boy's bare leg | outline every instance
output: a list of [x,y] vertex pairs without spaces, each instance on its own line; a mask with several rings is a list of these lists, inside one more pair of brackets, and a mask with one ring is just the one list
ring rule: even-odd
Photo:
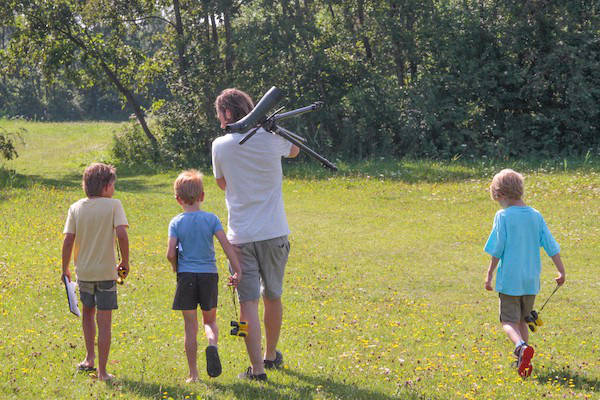
[[216,321],[217,308],[212,309],[208,311],[202,310],[203,321],[205,333],[209,343],[209,345],[217,346],[218,342],[218,327]]
[[97,310],[98,338],[98,353],[99,357],[98,370],[98,380],[109,380],[115,377],[107,373],[106,368],[111,342],[112,310]]
[[524,342],[528,343],[529,332],[527,323],[525,321],[521,321],[519,325],[521,337]]
[[185,332],[184,341],[185,350],[188,362],[189,371],[190,371],[187,381],[188,382],[198,381],[197,358],[197,339],[198,327],[197,310],[182,310],[182,312],[184,319]]
[[256,375],[264,373],[264,364],[261,349],[261,331],[260,322],[258,314],[258,299],[242,302],[240,305],[240,319],[248,322],[248,336],[244,338],[247,350],[252,366],[252,374]]
[[521,334],[521,323],[506,322],[502,322],[502,326],[509,338],[515,345],[516,346],[517,345],[523,340]]
[[84,361],[80,364],[87,367],[93,367],[95,359],[95,346],[96,324],[95,319],[94,319],[96,310],[95,307],[88,307],[83,304],[82,313],[82,325],[86,350],[86,357]]
[[266,340],[266,347],[264,355],[264,359],[269,360],[274,360],[276,356],[276,348],[280,334],[282,322],[282,311],[283,313],[281,298],[277,299],[268,299],[263,296],[264,308],[264,320]]

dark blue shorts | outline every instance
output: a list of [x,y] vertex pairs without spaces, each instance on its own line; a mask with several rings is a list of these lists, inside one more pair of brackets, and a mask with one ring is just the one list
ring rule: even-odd
[[177,274],[177,285],[172,308],[174,310],[195,310],[199,304],[202,310],[207,311],[217,307],[218,295],[218,274],[214,273],[196,273],[182,272]]

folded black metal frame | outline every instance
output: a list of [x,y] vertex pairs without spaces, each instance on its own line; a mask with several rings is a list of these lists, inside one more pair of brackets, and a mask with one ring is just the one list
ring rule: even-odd
[[307,140],[303,137],[289,130],[278,125],[276,122],[289,118],[298,116],[322,108],[323,102],[318,101],[308,106],[281,113],[280,112],[283,108],[278,109],[268,117],[264,117],[266,110],[274,105],[282,96],[281,91],[273,86],[261,99],[253,111],[248,116],[236,123],[227,125],[226,130],[232,131],[249,127],[255,127],[250,132],[243,137],[239,144],[242,145],[247,141],[261,128],[269,132],[280,136],[303,150],[310,156],[322,163],[322,165],[332,170],[337,171],[337,166],[310,148],[305,143]]

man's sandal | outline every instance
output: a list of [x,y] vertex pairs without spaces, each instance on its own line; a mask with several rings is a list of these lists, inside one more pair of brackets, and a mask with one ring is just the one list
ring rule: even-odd
[[276,351],[276,356],[274,360],[269,360],[265,359],[264,362],[264,368],[269,369],[279,369],[282,367],[283,363],[283,357],[281,352],[277,350]]

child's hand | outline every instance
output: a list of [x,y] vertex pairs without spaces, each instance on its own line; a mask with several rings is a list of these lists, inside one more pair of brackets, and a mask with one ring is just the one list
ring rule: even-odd
[[61,281],[62,281],[64,276],[66,276],[67,277],[69,282],[73,281],[71,279],[71,275],[69,270],[67,270],[63,272],[61,276]]
[[563,285],[566,279],[565,274],[563,273],[559,273],[558,277],[555,278],[556,283],[560,286],[561,285]]
[[490,277],[488,277],[485,282],[485,289],[489,291],[492,291],[493,289]]
[[228,286],[232,286],[236,289],[238,285],[240,280],[241,280],[241,272],[238,276],[238,273],[235,273],[229,277],[229,279]]

